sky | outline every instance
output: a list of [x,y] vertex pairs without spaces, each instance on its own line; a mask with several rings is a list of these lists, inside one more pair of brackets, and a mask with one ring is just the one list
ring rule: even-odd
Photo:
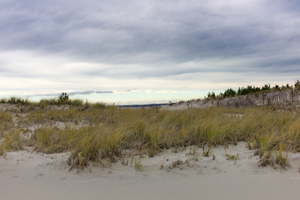
[[132,0],[42,0],[0,0],[0,98],[15,96],[24,97],[34,100],[56,97],[63,92],[70,94],[70,98],[77,98],[110,103],[127,104],[160,103],[201,98],[210,91],[221,92],[228,88],[236,88],[249,85],[261,86],[265,84],[278,85],[294,84],[300,77],[300,1],[296,0],[155,0],[148,1]]

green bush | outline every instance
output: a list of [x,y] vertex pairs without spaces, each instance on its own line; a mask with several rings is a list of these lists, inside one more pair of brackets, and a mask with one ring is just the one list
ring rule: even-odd
[[69,101],[69,95],[66,94],[68,93],[63,92],[62,94],[58,96],[58,103],[61,104],[71,104],[71,101]]

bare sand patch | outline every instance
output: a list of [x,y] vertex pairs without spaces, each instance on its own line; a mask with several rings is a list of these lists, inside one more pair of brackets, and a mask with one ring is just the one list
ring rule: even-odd
[[[245,142],[240,142],[235,146],[231,145],[225,150],[224,146],[214,147],[210,152],[209,157],[204,157],[202,149],[192,146],[176,150],[172,149],[166,150],[151,158],[147,156],[142,157],[127,158],[128,166],[119,161],[110,167],[104,167],[100,164],[91,165],[82,171],[73,170],[68,173],[67,159],[71,153],[47,154],[37,153],[28,148],[24,151],[12,152],[7,152],[5,157],[0,157],[0,188],[1,200],[36,199],[140,199],[264,199],[299,199],[300,192],[299,187],[300,181],[299,164],[300,154],[289,154],[291,166],[287,170],[275,169],[271,167],[258,167],[258,156],[253,156],[253,150],[248,149]],[[238,159],[228,160],[225,154],[238,155]],[[139,172],[135,166],[135,161],[140,161],[141,167]],[[182,160],[173,167],[174,162]]]

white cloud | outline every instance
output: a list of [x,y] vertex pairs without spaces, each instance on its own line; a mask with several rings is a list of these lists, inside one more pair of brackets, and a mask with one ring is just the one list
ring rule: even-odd
[[171,91],[169,90],[158,90],[152,93],[157,94],[169,93]]
[[186,92],[178,91],[173,91],[171,92],[175,94],[178,93],[184,93]]

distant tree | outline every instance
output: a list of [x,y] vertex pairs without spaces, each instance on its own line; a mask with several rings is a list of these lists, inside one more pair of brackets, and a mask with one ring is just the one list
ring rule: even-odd
[[294,85],[295,87],[296,88],[300,87],[300,81],[298,80],[297,80]]
[[241,95],[241,88],[239,86],[238,90],[237,95]]
[[216,96],[214,92],[212,90],[211,98],[214,98],[212,99],[216,98]]
[[210,91],[207,95],[208,98],[212,98],[211,97]]
[[233,97],[237,95],[237,92],[231,88],[227,89],[224,93],[224,97],[226,98],[227,97]]
[[69,95],[66,94],[68,93],[63,92],[62,94],[58,96],[58,101],[61,102],[65,102],[69,100]]
[[256,92],[260,91],[260,87],[255,87],[255,92]]
[[263,91],[272,89],[271,88],[271,86],[267,84],[265,84],[265,85],[261,87],[262,92]]
[[278,90],[280,90],[280,86],[276,84],[273,88],[273,89]]
[[218,98],[224,98],[224,94],[222,92],[217,95],[215,96]]
[[[266,84],[261,87],[262,88],[248,85],[246,88],[242,87],[239,87],[237,91],[236,91],[231,88],[228,89],[223,92],[225,93],[220,92],[217,96],[213,91],[208,93],[207,97],[203,97],[205,98],[209,98],[213,99],[216,98],[220,98],[233,97],[239,95],[245,95],[261,91],[265,91],[273,89],[275,90],[279,90],[291,88],[294,87],[287,84],[286,86],[282,85],[280,88],[280,86],[276,84],[275,86],[271,88],[270,84]],[[295,88],[300,87],[300,82],[298,79],[295,84]]]

